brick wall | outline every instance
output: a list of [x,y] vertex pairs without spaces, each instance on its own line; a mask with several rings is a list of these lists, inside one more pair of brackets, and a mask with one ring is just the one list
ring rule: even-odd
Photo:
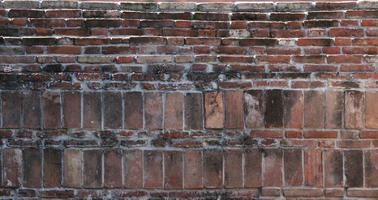
[[214,199],[247,198],[273,199],[280,198],[371,198],[378,199],[378,27],[378,1],[336,2],[182,3],[152,3],[45,1],[1,1],[0,7],[0,196],[5,199],[40,198],[112,199],[125,198],[171,199],[175,198]]

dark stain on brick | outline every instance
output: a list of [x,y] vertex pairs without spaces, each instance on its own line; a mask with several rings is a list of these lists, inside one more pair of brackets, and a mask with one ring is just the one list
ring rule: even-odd
[[282,127],[283,123],[283,104],[282,91],[280,90],[267,90],[264,95],[265,103],[265,125],[267,128],[278,127]]
[[363,163],[362,165],[363,160],[363,156],[362,151],[358,150],[353,150],[349,151],[345,151],[344,153],[345,157],[345,170],[346,182],[346,186],[351,187],[362,187],[363,185]]

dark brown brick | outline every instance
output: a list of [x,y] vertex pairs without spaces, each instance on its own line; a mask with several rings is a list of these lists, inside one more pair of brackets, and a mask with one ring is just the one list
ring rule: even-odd
[[185,109],[184,114],[185,112],[185,129],[203,129],[203,115],[202,94],[200,93],[187,93],[184,98]]
[[148,151],[144,151],[144,187],[147,188],[162,188],[163,186],[163,159],[162,152],[160,151],[154,151],[150,150]]
[[125,170],[125,184],[126,188],[142,188],[143,186],[143,158],[142,151],[136,150],[129,150],[124,152],[125,156],[124,168]]
[[328,187],[339,187],[343,186],[343,154],[341,151],[337,150],[327,150],[323,152],[324,158],[324,168],[325,186]]
[[303,91],[285,91],[283,92],[284,100],[284,123],[286,128],[303,128],[303,120],[304,100],[302,92]]
[[60,93],[56,92],[50,92],[42,94],[44,99],[43,101],[44,119],[44,128],[60,128],[61,126],[61,110],[60,108],[61,104],[60,97]]
[[100,188],[102,185],[102,151],[98,150],[86,150],[88,151],[84,151],[84,187],[87,188]]
[[24,149],[23,154],[23,170],[24,174],[23,181],[24,179],[23,186],[27,187],[36,188],[40,188],[42,185],[42,154],[40,150],[38,149]]
[[270,149],[265,151],[264,156],[264,174],[263,172],[264,180],[264,186],[274,186],[279,187],[277,186],[282,186],[282,151],[280,150],[274,149]]
[[2,113],[3,127],[6,128],[19,128],[20,126],[20,120],[22,99],[20,93],[16,92],[4,92],[2,94],[1,93],[3,109],[2,107],[3,115]]
[[243,92],[235,91],[226,91],[225,94],[225,127],[228,129],[243,129],[244,127],[244,119],[243,98]]
[[165,129],[182,129],[183,127],[183,98],[184,98],[182,93],[174,92],[170,93],[166,93],[165,107]]
[[323,128],[324,124],[323,115],[324,117],[323,101],[324,103],[324,92],[320,91],[305,91],[304,94],[305,110],[304,114],[305,120],[305,127],[308,128]]
[[160,93],[145,93],[145,103],[144,107],[145,113],[145,124],[147,129],[162,129],[163,108],[162,103],[162,94]]
[[82,183],[82,171],[83,163],[82,156],[83,158],[82,151],[73,149],[66,149],[64,152],[64,186],[76,188],[81,187]]
[[378,168],[377,170],[378,162],[378,151],[376,150],[369,150],[365,152],[365,160],[364,158],[365,164],[365,181],[366,187],[374,188],[378,187],[378,181],[377,183],[378,177]]
[[97,92],[85,92],[84,95],[83,114],[84,112],[83,127],[86,128],[101,128],[101,94]]
[[344,151],[345,160],[344,164],[345,172],[345,176],[346,180],[345,181],[345,185],[348,187],[362,187],[363,185],[363,154],[361,150],[352,150],[348,151]]
[[20,178],[22,175],[22,151],[19,149],[4,149],[3,152],[3,186],[8,187],[19,187],[21,183],[20,184],[21,179]]
[[166,151],[164,161],[165,159],[165,173],[164,188],[169,189],[182,189],[183,187],[183,173],[182,175],[183,167],[183,157],[182,152],[178,151]]
[[65,92],[61,95],[63,95],[63,104],[62,102],[63,108],[63,121],[64,125],[62,125],[66,128],[81,128],[81,93],[77,92]]
[[204,159],[205,165],[204,163],[205,170],[204,168],[205,175],[204,173],[205,183],[205,187],[208,188],[221,188],[223,184],[222,182],[223,178],[223,158],[222,151],[220,150],[206,150],[204,153]]
[[246,91],[244,94],[244,105],[246,125],[247,128],[262,128],[264,127],[264,123],[263,102],[263,94],[262,90],[249,90],[251,91]]
[[342,92],[336,91],[327,91],[326,94],[326,104],[325,102],[326,107],[325,124],[325,128],[341,128],[342,124],[342,118],[344,107],[344,95]]
[[27,92],[23,93],[23,127],[28,128],[40,128],[41,126],[41,109],[40,105],[41,101],[41,94],[40,92],[36,92],[32,91],[34,92]]
[[258,150],[252,149],[254,150],[246,150],[245,152],[245,156],[244,177],[244,187],[250,188],[251,187],[255,188],[257,187],[261,187],[262,185],[262,153]]
[[122,98],[121,93],[117,92],[105,92],[103,93],[104,97],[104,128],[122,128]]
[[323,181],[322,179],[323,175],[322,158],[322,151],[319,149],[307,149],[309,150],[305,150],[304,164],[305,178],[305,185],[308,186],[314,186],[319,187],[323,185]]
[[203,187],[202,180],[203,175],[202,158],[202,152],[200,151],[185,151],[184,154],[184,188],[187,189],[198,189]]
[[225,168],[224,175],[224,184],[226,188],[239,188],[243,187],[243,179],[242,158],[242,151],[236,150],[229,150],[224,152],[224,164]]
[[143,128],[143,101],[142,94],[139,92],[129,92],[125,94],[125,128],[130,129],[134,129]]
[[289,150],[285,150],[284,153],[284,161],[285,181],[285,185],[288,186],[301,186],[303,182],[303,176],[302,155],[302,151],[297,149],[291,149]]
[[104,154],[104,186],[108,188],[118,188],[122,186],[122,152],[119,150],[106,150]]
[[45,149],[44,152],[44,187],[48,188],[51,187],[61,187],[62,177],[62,153],[60,150],[56,149]]
[[265,109],[265,127],[270,128],[277,127],[282,127],[283,123],[283,102],[282,91],[280,90],[267,90],[264,95]]

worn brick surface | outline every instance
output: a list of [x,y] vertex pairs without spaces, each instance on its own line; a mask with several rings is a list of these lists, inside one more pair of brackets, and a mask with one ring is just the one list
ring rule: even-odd
[[68,187],[81,187],[82,183],[82,177],[83,153],[79,150],[70,149],[66,149],[64,152],[64,185]]
[[40,188],[42,185],[42,154],[40,150],[38,149],[25,149],[22,154],[23,156],[23,168],[24,172],[23,185],[26,187],[36,188]]
[[62,153],[60,150],[56,149],[45,149],[44,152],[44,161],[43,165],[44,171],[44,177],[43,181],[44,183],[44,187],[59,187],[61,186],[62,178]]

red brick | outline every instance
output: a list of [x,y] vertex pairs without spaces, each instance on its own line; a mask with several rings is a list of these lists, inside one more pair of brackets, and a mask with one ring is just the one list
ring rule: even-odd
[[100,150],[87,150],[85,151],[84,152],[84,170],[84,187],[87,188],[100,188],[102,185],[102,151]]
[[109,150],[105,151],[104,156],[104,186],[108,188],[118,188],[122,186],[122,152],[119,150],[115,149],[113,150]]
[[337,138],[338,136],[338,132],[336,131],[305,131],[304,133],[304,137],[307,138]]
[[293,149],[291,150],[285,150],[284,153],[284,161],[285,181],[285,185],[288,186],[299,186],[303,185],[303,176],[302,155],[302,151],[297,149]]
[[244,119],[243,98],[243,92],[233,91],[226,91],[225,94],[225,128],[230,129],[243,129],[244,127]]
[[258,63],[290,63],[290,56],[276,55],[258,55],[256,56],[257,62]]
[[369,148],[371,146],[371,142],[368,140],[341,140],[343,141],[339,141],[338,146],[338,147],[343,148]]
[[128,150],[124,152],[125,156],[124,162],[125,176],[125,187],[128,188],[142,188],[143,186],[143,158],[142,151],[136,150]]
[[59,198],[63,199],[72,198],[76,195],[74,195],[74,190],[49,190],[47,191],[41,191],[40,195],[39,196],[43,198]]
[[324,92],[320,91],[305,91],[305,95],[304,99],[305,105],[305,113],[304,111],[305,119],[305,127],[310,128],[323,128],[323,117],[324,113],[323,108],[324,96]]
[[[60,29],[55,29],[54,32],[57,35],[61,35],[78,36],[89,36],[90,34],[90,30],[81,28],[64,28]],[[76,49],[77,52],[80,52],[81,50]],[[93,35],[93,31],[92,29],[92,33]],[[58,48],[57,46],[56,48]]]
[[263,102],[263,94],[261,90],[249,90],[244,93],[244,109],[246,113],[245,116],[246,123],[246,127],[251,128],[260,128],[264,127],[264,123]]
[[40,188],[42,184],[42,154],[40,150],[38,149],[24,149],[22,154],[23,156],[23,176],[24,174],[23,181],[23,186],[27,187],[36,188]]
[[163,106],[162,105],[162,94],[160,93],[145,93],[145,103],[144,107],[145,111],[145,124],[147,129],[162,129]]
[[132,129],[144,128],[143,127],[143,101],[142,94],[138,92],[130,92],[125,94],[125,128]]
[[41,126],[41,109],[40,104],[41,100],[41,93],[36,91],[32,91],[34,92],[27,92],[23,93],[23,127],[28,128],[40,128]]
[[4,149],[3,152],[3,186],[8,187],[19,187],[21,184],[20,180],[21,181],[20,177],[22,177],[22,151],[19,149]]
[[354,39],[353,40],[353,45],[356,46],[378,46],[378,39],[374,38],[356,38]]
[[49,46],[51,47],[47,47],[47,53],[52,54],[80,54],[82,50],[81,51],[81,47],[67,46]]
[[267,149],[266,151],[265,149],[264,162],[264,168],[263,173],[264,179],[264,183],[263,183],[265,187],[278,187],[282,186],[282,181],[283,177],[282,172],[282,151],[277,149]]
[[298,41],[298,46],[331,46],[332,42],[332,39],[324,38],[299,38]]
[[249,39],[240,39],[239,44],[240,42],[240,46],[275,46],[277,42],[277,40],[275,39],[251,39],[247,38]]
[[204,164],[205,170],[204,168],[205,187],[208,188],[221,188],[223,184],[222,182],[223,178],[223,158],[222,151],[220,150],[206,150],[204,153]]
[[362,151],[358,150],[351,150],[349,151],[344,151],[345,160],[344,164],[345,172],[345,176],[346,180],[345,181],[345,185],[348,187],[362,187],[363,185],[363,155]]
[[341,128],[342,124],[342,119],[344,107],[344,96],[342,92],[336,91],[327,91],[326,94],[326,101],[325,105],[326,107],[325,124],[325,128]]
[[205,94],[205,124],[206,128],[215,129],[224,127],[224,113],[223,115],[224,110],[223,97],[223,92],[209,92]]
[[378,92],[366,92],[366,128],[373,129],[378,129],[378,105],[377,101],[378,97]]
[[362,61],[362,57],[357,55],[329,55],[328,58],[328,63],[361,63]]
[[117,92],[105,92],[103,93],[104,97],[104,128],[122,128],[122,97],[121,93]]
[[60,150],[56,149],[45,149],[44,152],[44,167],[43,165],[44,170],[44,174],[43,178],[44,186],[45,188],[56,187],[61,187],[62,177],[62,153]]
[[369,150],[364,153],[365,169],[365,186],[371,188],[377,187],[378,185],[377,181],[376,181],[378,178],[378,170],[376,166],[378,166],[378,151],[376,150]]
[[183,156],[182,152],[178,151],[166,151],[164,161],[165,159],[165,173],[164,188],[169,189],[182,189],[183,187],[183,173],[182,175],[183,169]]
[[43,99],[44,121],[44,128],[60,128],[61,126],[61,112],[60,105],[61,107],[60,93],[54,92],[43,93]]
[[306,35],[306,34],[305,30],[281,30],[277,31],[272,31],[271,34],[273,37],[278,38],[296,38],[305,37]]
[[283,94],[284,100],[283,98],[284,104],[284,124],[286,128],[303,128],[303,126],[304,98],[302,92],[303,91],[284,91]]
[[101,128],[101,94],[97,92],[85,92],[83,98],[83,117],[84,115],[83,122],[83,127],[86,128]]
[[144,169],[144,187],[147,188],[162,188],[163,186],[163,157],[162,152],[158,151],[154,151],[148,150],[150,151],[144,151],[144,165],[143,163]]
[[64,186],[69,187],[78,188],[76,187],[81,187],[82,183],[82,168],[83,164],[82,157],[82,153],[80,150],[70,149],[65,149],[64,154]]
[[47,19],[43,18],[38,18],[40,19],[29,19],[29,22],[31,26],[38,27],[47,27],[45,28],[54,27],[63,27],[65,26],[65,22],[64,19],[55,19],[51,18]]
[[174,92],[170,93],[166,93],[165,107],[165,129],[182,129],[183,127],[183,98],[184,98],[182,93]]
[[13,18],[21,17],[34,18],[38,18],[43,17],[44,12],[42,10],[26,9],[10,9],[8,12],[8,17]]
[[319,149],[306,149],[305,152],[304,168],[305,176],[305,185],[307,186],[311,186],[320,187],[323,185],[322,176],[323,178],[322,158],[322,151]]
[[2,115],[3,127],[6,128],[18,128],[20,127],[20,123],[22,98],[21,94],[17,92],[4,92],[1,94],[2,100],[2,109],[3,113]]
[[303,20],[305,18],[305,14],[303,13],[299,13],[299,12],[297,13],[271,13],[270,15],[270,19],[273,21],[292,21]]
[[243,185],[243,179],[242,158],[242,151],[236,150],[229,150],[224,152],[224,184],[226,188],[241,188]]
[[293,57],[293,61],[297,63],[308,63],[323,64],[325,63],[325,59],[326,57],[319,55],[312,55],[310,56],[295,56]]
[[358,91],[346,91],[345,94],[345,108],[349,108],[345,110],[345,128],[347,128],[360,129],[364,127],[364,123],[363,125],[364,119],[364,95],[362,92]]
[[337,150],[327,150],[326,152],[325,150],[323,154],[324,158],[324,174],[325,180],[324,178],[325,183],[325,187],[339,187],[343,186],[343,154],[341,151]]
[[219,56],[218,58],[220,62],[225,63],[236,63],[234,62],[241,63],[252,63],[253,57],[251,56]]
[[265,116],[265,127],[270,128],[274,128],[272,127],[278,128],[283,126],[283,102],[282,91],[280,90],[266,90],[264,94],[265,111],[264,109]]
[[363,29],[347,28],[330,28],[329,33],[330,36],[335,37],[353,37],[351,36],[358,37],[362,37],[364,36],[364,32]]
[[184,110],[185,116],[185,129],[202,129],[203,127],[203,105],[202,94],[198,93],[187,93],[184,98],[184,102],[185,112]]
[[202,155],[201,151],[185,151],[184,154],[184,188],[187,189],[198,189],[203,187],[202,180],[203,175],[202,162]]
[[282,138],[283,136],[283,132],[278,130],[279,131],[273,130],[253,130],[250,132],[250,136],[256,138],[256,137],[269,138]]
[[70,128],[81,128],[81,93],[77,92],[65,92],[62,94],[63,100],[63,123],[64,123],[63,127]]
[[244,175],[244,187],[261,187],[262,185],[262,155],[260,151],[258,150],[253,149],[249,150],[246,150],[245,153]]
[[322,197],[323,195],[323,191],[320,189],[293,189],[289,188],[291,189],[285,189],[283,193],[285,197]]
[[378,197],[378,190],[368,190],[362,189],[364,190],[358,189],[348,189],[347,194],[348,196],[353,197],[371,198],[375,198]]
[[301,53],[301,49],[299,48],[267,48],[267,54],[278,55],[276,54],[281,55],[291,55],[295,54],[296,55]]

